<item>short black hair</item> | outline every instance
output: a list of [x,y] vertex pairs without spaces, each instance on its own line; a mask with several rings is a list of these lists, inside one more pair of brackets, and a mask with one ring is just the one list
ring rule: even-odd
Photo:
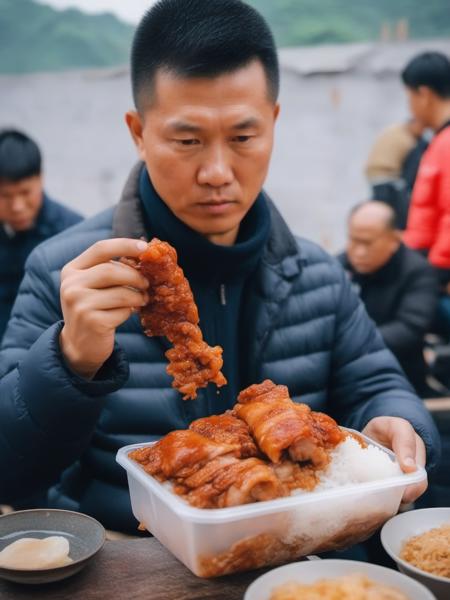
[[442,98],[450,98],[450,61],[448,57],[441,53],[437,52],[426,52],[420,54],[412,59],[406,66],[401,75],[404,84],[409,88],[417,90],[419,87],[424,86],[429,88],[437,95]]
[[35,141],[25,134],[15,129],[5,129],[0,131],[0,180],[5,180],[14,182],[41,174],[42,159],[40,150]]
[[[137,27],[133,41],[131,55],[131,73],[133,97],[136,106],[139,110],[150,101],[156,72],[161,68],[183,77],[213,77],[242,68],[254,59],[260,61],[266,73],[270,98],[276,101],[279,91],[279,66],[274,38],[264,18],[253,8],[241,0],[159,0],[146,13]],[[145,92],[147,98],[144,102],[142,97]]]

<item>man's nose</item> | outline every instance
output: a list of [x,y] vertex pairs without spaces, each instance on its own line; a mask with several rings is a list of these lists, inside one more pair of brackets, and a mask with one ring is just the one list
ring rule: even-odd
[[367,253],[367,249],[364,245],[360,244],[357,245],[356,244],[353,250],[355,256],[360,258],[364,257]]
[[23,211],[26,206],[26,202],[22,196],[19,195],[12,198],[11,207],[12,212],[15,213],[19,213]]
[[198,183],[201,185],[209,185],[213,187],[221,187],[230,184],[233,180],[234,176],[232,167],[228,158],[226,149],[217,144],[216,146],[212,147],[204,159],[198,173]]

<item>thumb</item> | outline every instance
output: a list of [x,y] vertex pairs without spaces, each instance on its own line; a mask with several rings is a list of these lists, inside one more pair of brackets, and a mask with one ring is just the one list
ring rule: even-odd
[[415,459],[416,453],[416,438],[414,430],[408,422],[403,420],[398,419],[392,427],[392,448],[395,453],[401,468],[406,473],[415,471],[417,467]]

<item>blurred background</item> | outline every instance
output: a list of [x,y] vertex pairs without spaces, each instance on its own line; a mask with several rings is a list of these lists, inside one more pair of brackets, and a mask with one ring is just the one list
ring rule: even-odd
[[[251,0],[252,4],[266,17],[274,32],[279,46],[282,69],[281,113],[272,165],[266,187],[296,233],[319,242],[331,251],[339,251],[345,240],[345,223],[349,208],[370,195],[364,175],[364,165],[375,137],[386,125],[408,119],[407,103],[399,77],[400,70],[412,56],[423,50],[440,50],[450,55],[450,0]],[[88,216],[116,202],[128,172],[137,158],[125,125],[123,115],[132,106],[128,67],[129,48],[135,24],[152,2],[143,0],[0,0],[0,127],[17,127],[32,135],[43,150],[46,187],[50,195]]]

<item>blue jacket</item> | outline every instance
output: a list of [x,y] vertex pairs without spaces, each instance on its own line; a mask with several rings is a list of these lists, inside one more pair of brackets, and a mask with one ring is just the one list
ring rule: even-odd
[[9,237],[0,223],[0,342],[4,333],[19,286],[24,274],[25,261],[36,246],[45,240],[57,234],[80,221],[82,217],[68,208],[50,199],[44,193],[43,202],[34,226],[29,230],[17,233],[13,237]]
[[[0,504],[50,485],[49,504],[56,507],[80,510],[100,519],[106,527],[134,532],[137,524],[131,513],[125,471],[115,463],[115,452],[123,445],[156,439],[172,429],[186,428],[193,419],[216,412],[209,395],[201,393],[195,401],[183,401],[166,372],[166,340],[144,336],[137,316],[133,316],[117,330],[116,348],[94,381],[87,381],[72,373],[64,364],[57,341],[62,327],[59,294],[60,271],[63,265],[98,240],[116,236],[138,237],[145,234],[138,190],[140,164],[131,173],[119,204],[39,246],[30,257],[0,355]],[[258,382],[265,378],[287,385],[294,400],[308,403],[313,409],[328,412],[344,425],[360,429],[374,416],[391,415],[408,418],[427,445],[429,466],[435,463],[439,454],[439,439],[432,420],[402,374],[397,362],[386,347],[338,263],[313,243],[295,238],[271,202],[271,232],[253,284],[246,294],[243,343],[249,358],[242,384]]]

